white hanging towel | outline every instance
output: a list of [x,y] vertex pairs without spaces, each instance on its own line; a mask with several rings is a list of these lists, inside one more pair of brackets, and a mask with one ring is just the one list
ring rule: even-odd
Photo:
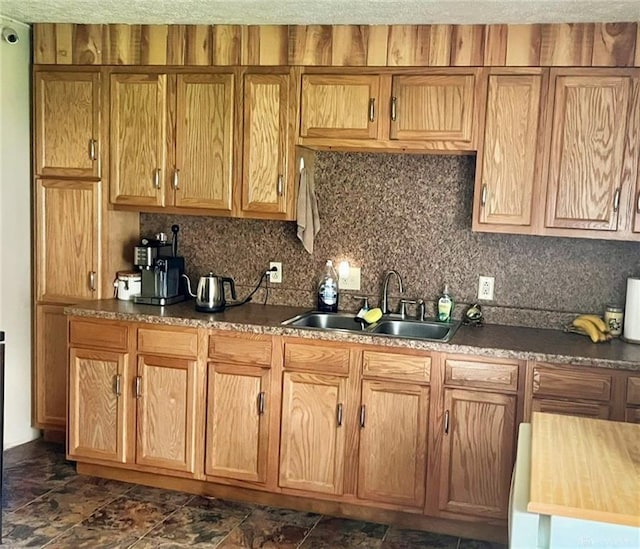
[[314,239],[320,229],[320,222],[316,197],[315,192],[313,174],[309,175],[309,170],[305,165],[305,161],[304,156],[300,156],[299,170],[300,180],[297,203],[297,236],[301,241],[305,249],[308,253],[313,254],[314,243]]

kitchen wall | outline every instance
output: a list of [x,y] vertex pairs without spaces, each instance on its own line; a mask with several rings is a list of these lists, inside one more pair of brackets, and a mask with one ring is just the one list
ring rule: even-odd
[[[173,222],[181,226],[181,252],[185,257],[187,270],[194,278],[209,271],[234,277],[244,296],[271,260],[283,262],[283,283],[270,292],[269,302],[313,307],[315,300],[315,286],[326,259],[347,260],[362,268],[362,292],[378,300],[385,271],[396,268],[404,279],[406,296],[434,301],[446,282],[458,302],[457,316],[464,305],[475,300],[479,275],[495,276],[495,302],[483,308],[488,322],[560,328],[576,312],[602,312],[607,303],[624,303],[627,276],[640,274],[640,243],[491,234],[471,232],[472,202],[475,156],[404,155],[320,152],[316,154],[316,187],[322,228],[317,237],[313,256],[308,254],[296,238],[296,223],[144,214],[141,218],[141,235],[168,230]],[[358,303],[342,294],[340,308],[355,310]]]
[[37,432],[31,428],[31,291],[30,268],[31,261],[30,194],[30,33],[28,27],[0,18],[0,27],[7,25],[18,31],[20,39],[14,46],[0,40],[0,286],[0,330],[5,331],[6,346],[5,363],[5,420],[4,447],[7,448],[36,438]]

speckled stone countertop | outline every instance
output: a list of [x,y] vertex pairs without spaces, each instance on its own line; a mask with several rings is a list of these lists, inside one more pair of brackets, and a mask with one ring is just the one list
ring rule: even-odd
[[65,308],[66,315],[115,320],[181,326],[223,329],[316,339],[419,349],[451,353],[472,354],[489,357],[523,359],[640,371],[640,345],[635,345],[616,340],[603,344],[592,344],[586,337],[554,330],[494,325],[486,325],[480,328],[461,326],[450,342],[443,343],[345,331],[311,329],[283,326],[282,322],[308,310],[304,308],[269,305],[265,306],[251,303],[238,307],[227,308],[223,313],[211,314],[195,312],[193,300],[165,307],[138,305],[131,302],[110,299],[80,303]]

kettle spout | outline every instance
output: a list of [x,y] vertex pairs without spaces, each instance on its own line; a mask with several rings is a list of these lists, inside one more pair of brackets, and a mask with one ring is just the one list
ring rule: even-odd
[[191,288],[190,281],[189,277],[185,274],[184,273],[181,275],[184,279],[185,278],[187,286],[187,290],[190,296],[195,298],[196,296],[197,298],[196,294],[193,293]]

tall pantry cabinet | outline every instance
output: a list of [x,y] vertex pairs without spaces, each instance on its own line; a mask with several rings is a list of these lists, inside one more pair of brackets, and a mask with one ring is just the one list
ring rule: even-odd
[[64,430],[66,422],[67,325],[63,310],[66,305],[83,300],[98,299],[112,295],[112,284],[116,270],[130,267],[131,259],[126,243],[132,243],[138,234],[138,213],[108,211],[107,176],[102,170],[107,163],[108,148],[103,146],[108,129],[103,110],[103,76],[100,71],[79,68],[60,70],[48,66],[45,71],[35,66],[33,82],[34,104],[34,199],[33,230],[34,234],[33,281],[35,306],[34,337],[34,426],[46,430]]

